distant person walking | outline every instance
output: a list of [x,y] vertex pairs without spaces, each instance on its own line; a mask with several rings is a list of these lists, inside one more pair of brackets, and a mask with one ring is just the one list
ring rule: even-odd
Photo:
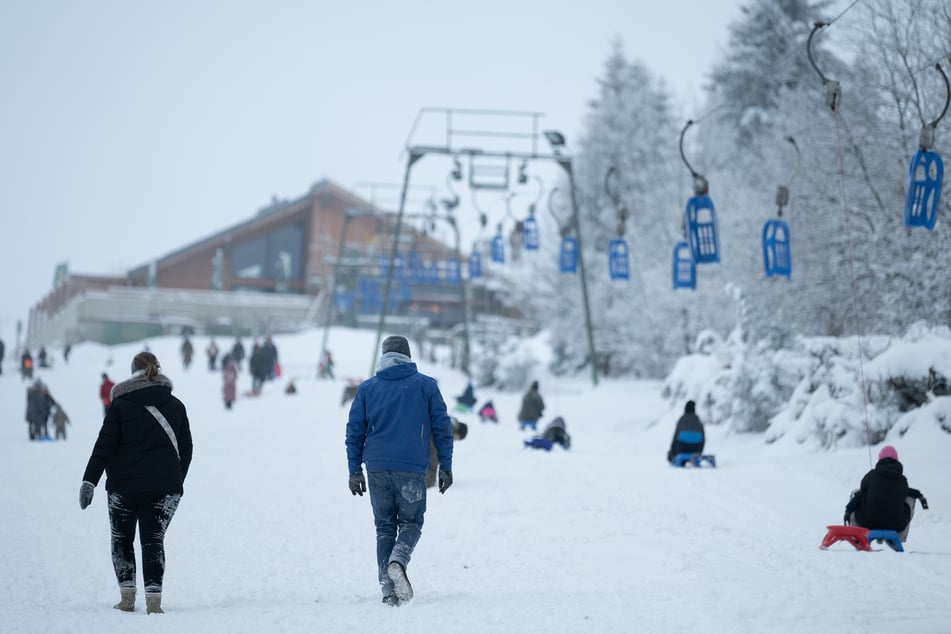
[[232,358],[235,362],[237,370],[240,372],[242,363],[246,356],[246,352],[240,337],[237,337],[231,351]]
[[2,375],[3,362],[5,354],[5,345],[1,338],[0,341],[0,375]]
[[107,412],[83,476],[79,499],[81,509],[87,508],[92,501],[95,488],[105,470],[107,477],[106,485],[112,540],[112,559],[120,593],[120,602],[113,607],[125,611],[133,611],[136,591],[136,568],[134,540],[138,524],[147,614],[162,613],[162,592],[165,564],[164,535],[183,495],[183,486],[192,458],[192,439],[185,405],[172,394],[172,383],[160,370],[159,362],[153,353],[141,352],[132,359],[132,377],[117,384],[112,391],[112,403]]
[[194,348],[188,336],[186,335],[180,348],[184,369],[188,370],[192,361],[194,352]]
[[260,394],[264,383],[269,375],[270,369],[267,356],[262,346],[256,341],[254,341],[249,361],[249,368],[252,378],[252,388],[251,392],[256,396]]
[[28,423],[29,440],[37,440],[48,439],[47,424],[54,403],[45,384],[38,377],[27,389],[26,398],[27,403],[25,419]]
[[226,354],[222,359],[223,398],[226,409],[231,409],[233,403],[236,399],[237,389],[237,380],[238,376],[237,365],[230,354]]
[[[439,462],[439,492],[444,493],[452,483],[453,435],[446,405],[434,379],[420,373],[411,359],[408,340],[400,336],[391,336],[384,340],[376,374],[359,386],[351,406],[346,431],[346,442],[350,490],[353,495],[363,495],[369,483],[370,501],[376,528],[376,554],[379,580],[385,604],[395,606],[412,598],[413,590],[407,575],[407,568],[420,536],[426,509],[425,475],[430,462],[430,436],[435,444]],[[367,478],[363,475],[362,464],[366,464]]]
[[209,371],[215,371],[216,369],[217,358],[219,353],[219,351],[214,339],[211,339],[208,346],[206,348],[206,354],[208,359],[208,363]]
[[261,347],[263,355],[262,366],[268,368],[264,378],[267,380],[273,380],[280,375],[278,352],[276,347],[271,337],[267,336]]
[[520,410],[518,414],[520,429],[530,428],[533,430],[537,430],[537,422],[541,417],[543,413],[545,405],[543,400],[539,392],[539,386],[538,381],[533,381],[529,389],[523,397]]
[[110,379],[104,371],[101,376],[102,380],[99,393],[100,399],[103,405],[103,411],[104,415],[107,412],[111,402],[111,392],[115,384]]

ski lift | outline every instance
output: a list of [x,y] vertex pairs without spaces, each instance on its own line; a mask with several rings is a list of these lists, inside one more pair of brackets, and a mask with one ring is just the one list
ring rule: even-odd
[[609,270],[610,280],[628,280],[630,276],[629,253],[627,242],[622,238],[615,238],[610,241],[608,247]]
[[476,279],[482,277],[481,254],[476,249],[468,256],[468,269],[469,279]]
[[460,283],[461,279],[460,262],[455,258],[445,261],[445,284],[454,286]]
[[906,227],[923,227],[930,231],[934,229],[939,208],[943,176],[943,163],[939,153],[931,151],[934,144],[936,126],[945,115],[951,103],[951,82],[939,63],[934,66],[941,75],[946,87],[946,103],[940,115],[930,124],[923,124],[921,131],[918,149],[912,159],[909,168],[909,181],[904,204],[904,223]]
[[762,233],[762,239],[764,266],[767,277],[782,275],[788,278],[791,276],[791,261],[789,243],[789,229],[787,223],[780,219],[770,219],[765,223]]
[[813,29],[808,37],[806,49],[808,61],[822,81],[825,93],[825,103],[832,111],[837,111],[841,98],[841,87],[839,82],[827,78],[816,65],[812,55],[812,45],[813,39],[818,30],[832,24],[818,21],[814,25]]
[[535,212],[538,200],[541,198],[543,191],[543,183],[540,177],[535,176],[538,186],[538,190],[535,201],[530,204],[527,217],[523,222],[522,234],[523,236],[523,245],[526,250],[538,250],[540,241],[539,232]]
[[523,229],[523,238],[524,248],[527,250],[539,250],[539,230],[533,212],[531,212],[529,216],[524,220]]
[[562,273],[577,273],[578,252],[577,239],[568,235],[562,237],[559,255],[559,271]]
[[563,223],[555,212],[552,202],[558,189],[557,186],[550,191],[548,199],[548,209],[551,214],[560,228],[560,233],[562,238],[559,253],[559,272],[567,274],[577,272],[578,256],[578,243],[576,238],[570,235],[571,231],[571,225],[567,223]]
[[491,242],[491,261],[498,263],[505,263],[505,251],[504,240],[502,234],[502,224],[499,222],[497,233]]
[[629,250],[627,242],[623,237],[625,231],[626,221],[629,214],[627,207],[622,202],[619,193],[611,190],[610,183],[611,177],[617,174],[617,169],[612,165],[606,174],[604,188],[607,195],[614,205],[618,216],[617,237],[610,241],[608,247],[608,259],[610,280],[629,280],[630,269],[629,260]]
[[785,139],[791,143],[796,151],[796,170],[786,185],[780,185],[776,192],[777,218],[768,220],[764,225],[762,232],[762,248],[765,273],[767,277],[782,276],[789,278],[791,274],[791,263],[790,236],[788,224],[782,219],[783,209],[789,202],[789,187],[799,172],[800,158],[800,152],[794,138],[790,136]]
[[696,266],[689,243],[685,241],[676,242],[673,252],[672,278],[673,284],[673,289],[684,288],[695,290],[697,277]]
[[688,120],[680,135],[680,154],[693,179],[694,196],[688,199],[685,210],[685,224],[688,242],[696,264],[715,263],[720,262],[720,254],[716,214],[713,202],[709,195],[709,185],[704,176],[695,171],[686,159],[683,149],[683,140],[685,133],[690,126],[694,124],[694,120]]

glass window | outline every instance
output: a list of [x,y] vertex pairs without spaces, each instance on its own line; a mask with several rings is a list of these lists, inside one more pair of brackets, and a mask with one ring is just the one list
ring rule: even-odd
[[260,237],[233,246],[231,257],[233,275],[237,278],[254,279],[265,277],[269,274],[270,268],[267,264],[267,242],[265,237]]
[[273,272],[277,267],[276,263],[281,261],[281,269],[287,280],[303,280],[303,257],[304,239],[302,226],[298,223],[280,228],[268,234],[268,251],[270,264],[269,271]]

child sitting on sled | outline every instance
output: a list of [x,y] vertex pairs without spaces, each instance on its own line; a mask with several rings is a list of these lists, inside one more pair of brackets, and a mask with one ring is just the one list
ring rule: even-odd
[[895,530],[898,534],[902,543],[906,541],[915,506],[915,500],[920,500],[923,509],[928,509],[927,501],[920,491],[909,487],[907,480],[903,473],[903,465],[898,460],[897,450],[892,445],[887,445],[880,450],[878,461],[874,468],[863,477],[859,489],[853,491],[845,510],[844,524],[877,530]]

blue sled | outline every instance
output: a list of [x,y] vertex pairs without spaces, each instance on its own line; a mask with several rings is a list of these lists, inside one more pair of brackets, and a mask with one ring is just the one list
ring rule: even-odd
[[686,453],[676,454],[671,462],[672,466],[679,467],[685,467],[688,463],[695,467],[701,467],[705,463],[714,468],[716,467],[715,455],[707,455]]
[[867,534],[867,538],[870,543],[875,540],[879,541],[883,541],[896,552],[904,552],[899,535],[896,531],[880,529],[881,530],[869,530]]
[[554,443],[550,440],[540,437],[534,437],[533,439],[523,441],[526,448],[543,449],[546,451],[551,451]]

